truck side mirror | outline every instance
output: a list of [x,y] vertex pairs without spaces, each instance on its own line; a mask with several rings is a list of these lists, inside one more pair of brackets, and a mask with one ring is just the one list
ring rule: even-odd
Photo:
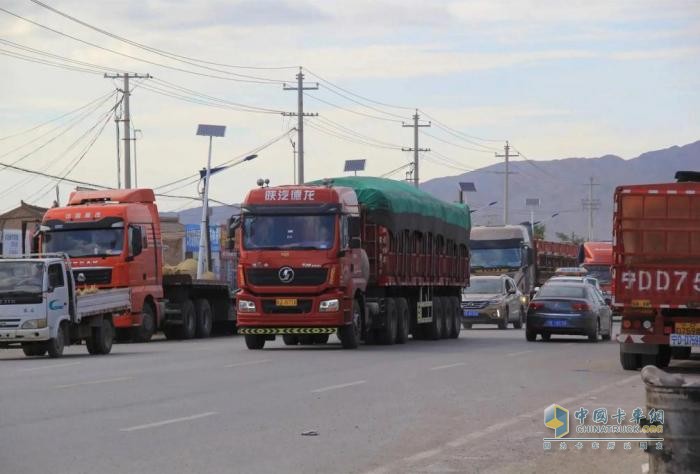
[[361,248],[361,241],[360,237],[352,237],[350,240],[350,249],[357,249]]
[[352,240],[355,238],[360,238],[361,234],[361,222],[359,217],[355,216],[350,216],[348,219],[348,226],[349,236],[351,240],[351,248],[360,248],[358,247],[352,247]]
[[142,236],[141,228],[137,226],[130,226],[129,229],[130,251],[130,256],[133,257],[137,256],[141,254],[143,249]]

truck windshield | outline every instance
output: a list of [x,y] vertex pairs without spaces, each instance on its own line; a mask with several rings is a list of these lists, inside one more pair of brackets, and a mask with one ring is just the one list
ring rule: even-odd
[[463,289],[463,294],[487,294],[502,293],[502,285],[500,279],[496,279],[488,278],[490,279],[476,278],[470,278],[470,286]]
[[470,263],[472,267],[479,268],[520,268],[522,264],[521,248],[488,248],[476,249],[472,248],[471,253],[471,258]]
[[600,284],[609,284],[611,281],[611,270],[609,266],[601,265],[584,265],[588,272],[587,275],[598,279]]
[[66,253],[71,257],[106,256],[121,255],[124,244],[124,232],[122,228],[104,228],[102,229],[85,229],[55,230],[49,231],[44,234],[43,245],[43,252],[49,253],[54,252],[61,252]]
[[24,262],[2,261],[0,264],[0,295],[35,293],[41,293],[43,289],[44,264],[30,261]]
[[290,249],[294,250],[313,249],[328,249],[333,248],[335,223],[334,215],[297,215],[255,216],[251,215],[245,216],[243,221],[244,247],[250,250],[275,249]]

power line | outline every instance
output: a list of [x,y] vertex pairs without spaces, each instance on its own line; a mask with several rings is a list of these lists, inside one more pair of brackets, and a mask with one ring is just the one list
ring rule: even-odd
[[363,134],[355,130],[338,123],[330,119],[323,117],[319,117],[318,120],[333,128],[335,128],[345,132],[356,136],[362,139],[375,142],[379,144],[392,147],[397,149],[401,149],[401,145],[396,144],[387,142],[377,139],[371,137]]
[[396,123],[402,123],[402,120],[392,119],[388,118],[357,111],[350,109],[344,107],[329,101],[322,99],[311,94],[306,93],[305,95],[310,98],[317,101],[338,109],[347,112],[361,116]]
[[469,140],[478,140],[488,142],[502,142],[502,140],[489,139],[467,134],[451,127],[443,122],[439,121],[429,114],[423,110],[420,110],[424,115],[429,118],[438,125],[439,125],[450,131],[465,140],[469,142],[477,145],[484,146],[477,143],[472,142]]
[[369,141],[353,136],[341,131],[335,130],[331,130],[318,123],[314,124],[308,122],[307,126],[327,135],[342,139],[348,142],[376,148],[396,150],[401,150],[401,148],[399,147],[383,145],[375,142]]
[[261,70],[273,70],[294,69],[296,66],[284,66],[272,67],[250,66],[234,65],[203,60],[173,53],[157,48],[143,44],[115,34],[103,29],[88,23],[68,14],[37,0],[29,0],[36,4],[70,20],[115,39],[139,48],[173,59],[180,59],[218,66],[240,69]]
[[98,71],[90,69],[73,66],[42,59],[36,58],[23,54],[10,51],[0,48],[0,54],[29,62],[50,66],[74,72],[79,72],[99,75],[103,75],[103,71]]
[[63,56],[51,53],[14,42],[0,38],[0,42],[6,45],[23,51],[28,52],[73,64],[83,67],[100,70],[116,71],[116,69],[82,61],[76,60]]
[[428,136],[443,143],[456,147],[466,150],[471,151],[490,154],[492,151],[481,149],[473,148],[458,144],[441,138],[435,135],[428,132],[423,132]]

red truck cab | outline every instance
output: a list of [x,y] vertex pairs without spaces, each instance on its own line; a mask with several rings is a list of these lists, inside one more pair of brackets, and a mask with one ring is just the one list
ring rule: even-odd
[[359,208],[356,196],[352,189],[340,187],[300,186],[263,187],[251,190],[243,202],[241,220],[236,239],[239,251],[237,307],[237,326],[242,334],[264,335],[273,340],[275,333],[293,337],[297,335],[323,338],[352,323],[354,294],[365,290],[368,277],[367,257],[359,242]]
[[586,269],[589,275],[597,279],[605,295],[611,295],[612,278],[611,277],[613,258],[613,247],[612,242],[585,242],[580,246],[579,256],[580,266]]
[[41,244],[43,252],[59,252],[69,254],[77,286],[95,286],[99,288],[131,288],[131,311],[115,317],[113,321],[119,337],[124,338],[131,337],[138,341],[144,342],[149,340],[158,326],[160,318],[160,303],[163,298],[162,275],[162,253],[159,216],[153,191],[148,189],[78,191],[71,193],[67,206],[50,208],[44,216],[41,228]]
[[692,346],[700,346],[700,173],[680,172],[675,176],[680,182],[617,187],[615,194],[613,257],[613,303],[622,313],[621,329],[618,338],[620,345],[620,357],[623,368],[630,370],[646,365],[667,366],[672,357],[689,358]]

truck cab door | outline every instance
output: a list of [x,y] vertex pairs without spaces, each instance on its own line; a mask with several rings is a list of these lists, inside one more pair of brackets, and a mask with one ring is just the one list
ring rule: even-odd
[[49,265],[48,270],[47,303],[47,308],[48,324],[52,328],[52,334],[62,319],[68,314],[69,308],[69,297],[63,265],[60,263],[54,263]]

